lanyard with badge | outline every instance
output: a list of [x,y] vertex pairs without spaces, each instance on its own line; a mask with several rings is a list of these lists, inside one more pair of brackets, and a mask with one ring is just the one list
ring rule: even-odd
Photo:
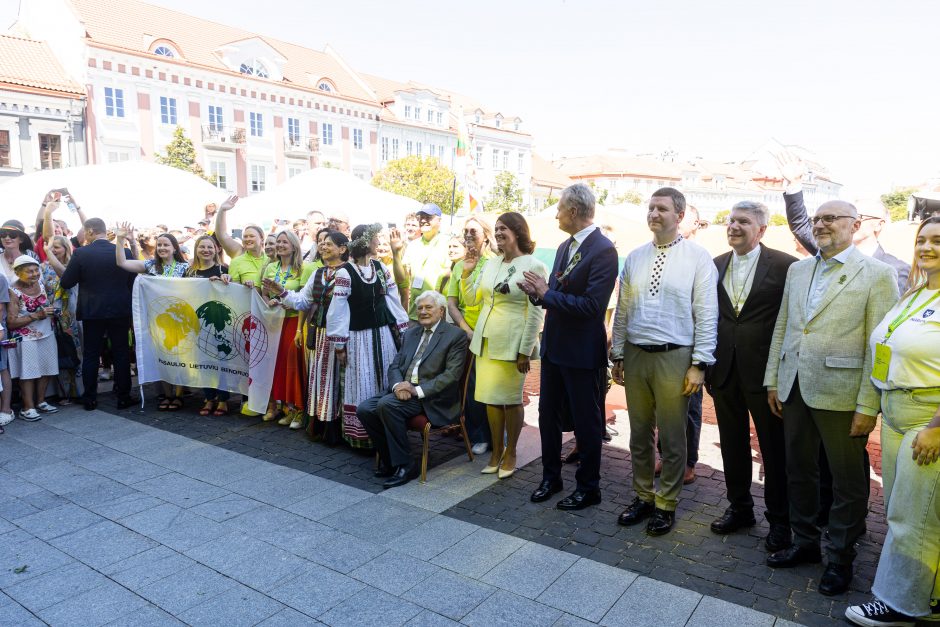
[[906,321],[914,317],[940,296],[940,292],[936,293],[912,312],[911,308],[925,288],[921,287],[913,296],[899,315],[889,324],[883,340],[875,345],[875,357],[871,376],[880,382],[887,382],[889,368],[891,357],[891,349],[886,343],[894,332],[898,328]]

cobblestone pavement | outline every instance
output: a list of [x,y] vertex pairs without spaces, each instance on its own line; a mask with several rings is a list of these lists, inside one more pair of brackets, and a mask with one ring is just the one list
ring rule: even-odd
[[[337,450],[323,457],[337,462],[312,464],[303,471],[263,459],[274,454],[273,427],[252,427],[248,420],[233,436],[193,416],[153,417],[69,408],[35,423],[13,422],[0,442],[0,624],[33,625],[458,625],[712,625],[789,625],[788,621],[708,595],[651,577],[439,513],[481,492],[500,504],[510,491],[523,496],[533,471],[523,470],[524,480],[499,483],[479,472],[485,461],[455,457],[434,467],[428,482],[378,493],[344,484],[344,471],[360,481],[366,459],[350,464]],[[251,456],[222,448],[223,443],[261,452]],[[316,473],[339,471],[334,480]],[[307,461],[278,454],[275,460]],[[237,425],[240,418],[222,419]]]
[[[608,396],[608,412],[615,415],[618,434],[604,449],[601,485],[604,503],[580,512],[561,512],[553,504],[575,487],[575,466],[564,466],[565,489],[557,498],[542,504],[532,504],[528,498],[541,479],[541,460],[533,461],[514,475],[511,480],[496,483],[443,513],[455,518],[688,589],[808,625],[845,624],[844,612],[847,605],[870,600],[869,591],[886,531],[880,484],[880,450],[877,431],[871,435],[869,447],[874,468],[866,533],[857,546],[854,582],[848,594],[830,598],[815,591],[824,566],[807,564],[793,569],[772,569],[764,565],[767,553],[762,540],[769,529],[761,514],[763,510],[763,485],[755,482],[752,487],[759,524],[749,531],[721,537],[711,532],[708,525],[723,512],[727,504],[713,404],[706,394],[699,462],[694,483],[683,488],[677,512],[677,522],[672,533],[657,538],[646,535],[644,526],[618,527],[616,517],[633,499],[631,466],[627,443],[629,435],[621,388],[615,387]],[[527,423],[537,423],[534,401],[527,409]],[[755,480],[760,476],[760,460],[755,435]],[[531,378],[527,385],[531,394],[538,394]]]

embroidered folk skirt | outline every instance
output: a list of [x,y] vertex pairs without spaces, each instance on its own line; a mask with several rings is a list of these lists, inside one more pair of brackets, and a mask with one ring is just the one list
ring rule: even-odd
[[373,448],[372,443],[356,415],[356,407],[365,400],[386,393],[387,389],[387,370],[397,351],[389,326],[383,326],[378,328],[355,331],[351,331],[347,346],[347,362],[343,395],[343,437],[353,448]]

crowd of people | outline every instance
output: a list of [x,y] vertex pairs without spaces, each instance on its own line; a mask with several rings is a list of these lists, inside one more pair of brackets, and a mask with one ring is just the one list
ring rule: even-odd
[[[286,309],[265,420],[305,432],[315,441],[378,453],[376,475],[387,489],[406,484],[418,474],[407,434],[409,421],[421,415],[433,426],[454,425],[463,416],[473,454],[491,453],[482,472],[508,480],[516,471],[518,442],[523,425],[523,387],[533,360],[540,359],[539,424],[543,475],[530,500],[540,504],[562,491],[562,433],[573,430],[577,446],[576,488],[555,504],[561,510],[580,510],[600,503],[601,447],[607,435],[605,400],[610,378],[627,391],[634,500],[617,516],[619,525],[639,525],[654,537],[672,531],[682,486],[694,480],[703,388],[714,398],[729,506],[710,526],[715,534],[730,534],[756,525],[750,429],[753,422],[764,467],[767,564],[775,569],[822,561],[824,536],[826,564],[817,589],[826,596],[844,593],[853,578],[854,545],[864,532],[869,500],[868,438],[881,414],[882,473],[888,530],[870,602],[848,608],[846,618],[860,625],[913,625],[917,619],[940,618],[940,300],[940,218],[929,218],[918,226],[912,266],[887,254],[877,241],[887,215],[879,203],[826,202],[810,216],[801,197],[802,163],[782,160],[788,223],[806,255],[802,260],[761,243],[771,217],[766,206],[749,200],[733,205],[727,225],[728,251],[715,257],[693,241],[699,218],[680,191],[666,187],[653,192],[647,210],[651,241],[627,253],[621,268],[616,246],[594,222],[595,198],[586,185],[565,188],[557,206],[558,227],[570,237],[559,245],[551,269],[538,260],[528,222],[520,213],[505,212],[492,223],[474,214],[453,235],[442,230],[442,209],[430,203],[395,226],[351,223],[348,215],[311,211],[304,219],[230,229],[226,218],[238,197],[208,207],[198,229],[137,231],[127,222],[109,230],[103,221],[80,214],[84,230],[73,237],[54,213],[63,202],[78,203],[63,190],[46,196],[32,235],[15,219],[0,226],[0,315],[5,333],[0,354],[0,426],[12,421],[12,381],[17,379],[21,419],[31,422],[59,410],[47,398],[96,409],[98,379],[112,377],[119,409],[140,401],[131,396],[131,289],[137,274],[236,283],[259,291],[269,305]],[[234,409],[229,391],[204,389],[199,414],[224,416]],[[159,389],[158,410],[177,411],[184,407],[184,389],[165,383]]]

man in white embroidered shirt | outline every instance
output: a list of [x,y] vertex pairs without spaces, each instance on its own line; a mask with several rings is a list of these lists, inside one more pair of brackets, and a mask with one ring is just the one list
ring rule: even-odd
[[[706,366],[712,363],[717,334],[717,271],[706,249],[679,236],[678,226],[684,215],[686,204],[684,195],[674,188],[657,189],[650,200],[647,221],[654,240],[632,251],[628,256],[620,276],[621,285],[614,322],[611,353],[614,380],[625,386],[631,430],[630,441],[635,499],[617,519],[620,525],[634,525],[648,518],[647,534],[661,535],[671,531],[686,466],[686,418],[690,395],[702,388]],[[658,491],[654,487],[655,444],[654,432],[657,428],[662,448],[663,464]]]

